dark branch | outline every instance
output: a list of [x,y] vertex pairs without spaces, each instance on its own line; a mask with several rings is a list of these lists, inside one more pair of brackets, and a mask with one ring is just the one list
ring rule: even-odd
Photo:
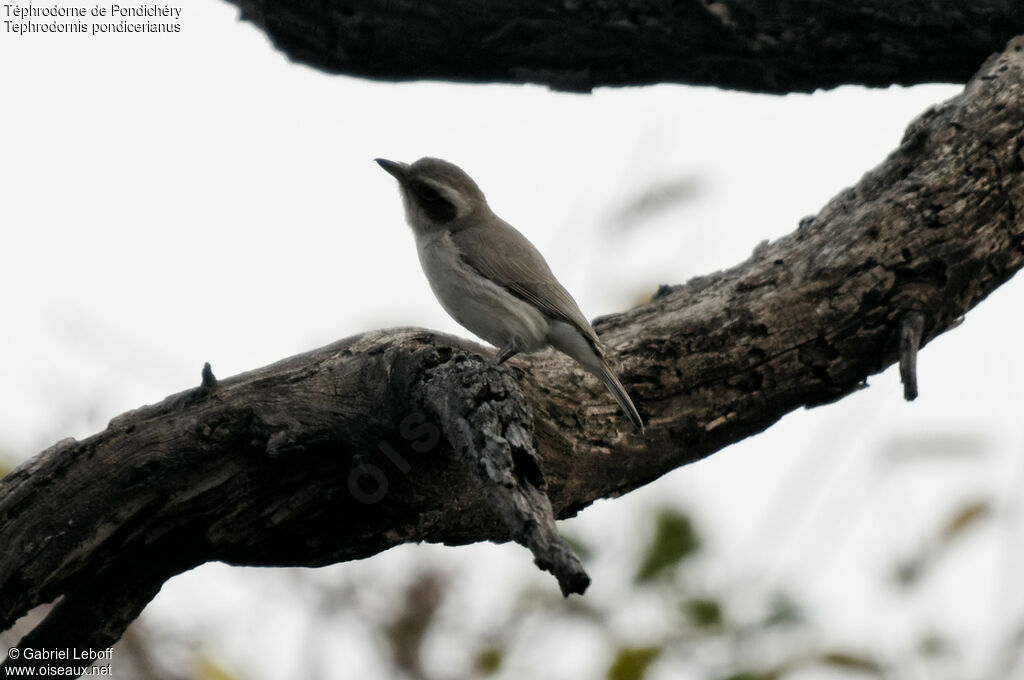
[[389,80],[443,80],[477,82],[540,83],[559,90],[588,91],[595,87],[673,82],[773,93],[813,90],[847,84],[878,86],[932,82],[965,82],[991,53],[999,51],[1012,36],[1024,33],[1024,6],[1017,0],[966,2],[959,0],[855,0],[843,3],[816,0],[769,2],[762,0],[684,0],[680,1],[632,0],[596,3],[583,0],[508,2],[405,0],[230,0],[290,58],[328,72]]
[[920,311],[913,310],[905,313],[900,320],[900,354],[899,367],[901,379],[904,387],[904,396],[907,401],[914,401],[918,395],[917,370],[916,366],[918,349],[920,345],[924,327],[925,317]]
[[530,549],[538,567],[551,572],[558,579],[563,595],[584,592],[591,581],[570,545],[558,534],[540,462],[533,445],[533,419],[519,386],[511,376],[475,358],[464,362],[448,364],[434,371],[435,377],[423,384],[423,404],[442,425],[444,436],[481,486],[484,497],[498,514],[512,539]]
[[212,389],[218,381],[212,371],[212,368],[209,362],[206,362],[203,367],[202,372],[202,377],[201,388],[208,390]]
[[[602,386],[566,358],[550,353],[511,359],[503,369],[476,370],[487,351],[469,342],[420,330],[375,331],[217,383],[215,390],[195,388],[114,418],[105,430],[82,441],[64,440],[0,479],[0,629],[40,603],[66,598],[28,639],[37,647],[105,643],[114,638],[168,575],[214,559],[232,564],[317,566],[370,556],[402,542],[523,541],[569,590],[581,590],[586,577],[549,526],[544,491],[555,517],[569,517],[596,499],[619,495],[768,427],[793,409],[829,403],[863,387],[867,377],[896,362],[904,318],[915,310],[926,316],[920,346],[959,323],[960,317],[1024,266],[1024,39],[1016,39],[968,83],[963,94],[922,114],[890,157],[785,238],[759,246],[747,262],[679,286],[662,288],[651,303],[595,322],[626,387],[649,419],[646,440],[636,434]],[[514,371],[528,408],[504,371]],[[121,587],[131,574],[138,586]]]
[[[47,615],[19,644],[19,649],[56,650],[75,649],[79,659],[98,658],[86,652],[101,653],[118,641],[128,626],[159,591],[165,581],[177,572],[169,564],[158,564],[147,555],[139,564],[123,558],[115,568],[101,574],[90,575],[69,588]],[[39,667],[54,663],[50,660],[22,657],[16,661],[8,660],[2,667]],[[60,663],[69,666],[91,665],[87,662],[69,662]]]

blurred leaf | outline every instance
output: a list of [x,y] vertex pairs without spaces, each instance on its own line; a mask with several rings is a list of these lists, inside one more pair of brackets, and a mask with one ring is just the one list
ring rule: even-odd
[[416,677],[422,675],[421,668],[422,664],[421,653],[422,640],[433,621],[436,613],[448,589],[448,582],[442,575],[432,571],[420,572],[406,590],[404,606],[384,630],[391,647],[393,661],[399,668]]
[[981,520],[989,516],[991,512],[991,507],[987,499],[964,504],[949,519],[942,530],[940,537],[941,542],[948,543]]
[[631,287],[625,299],[632,306],[639,306],[650,302],[657,293],[661,284],[639,284]]
[[624,647],[620,648],[613,663],[609,667],[607,674],[608,680],[641,680],[649,667],[661,652],[661,647],[654,646],[646,647]]
[[239,676],[230,673],[204,654],[199,654],[196,660],[196,671],[195,678],[198,680],[238,680]]
[[589,545],[577,536],[569,533],[563,533],[562,536],[569,544],[581,561],[585,562],[589,560],[593,557],[593,551]]
[[1024,671],[1024,621],[1021,621],[1009,635],[1003,644],[997,663],[998,672],[993,676],[1003,678],[1020,677],[1018,670]]
[[920,579],[924,572],[927,559],[923,556],[909,559],[897,565],[894,574],[894,579],[898,585],[904,588],[909,588],[915,585]]
[[14,463],[15,457],[10,451],[5,448],[0,448],[0,478],[6,476],[10,471],[14,469]]
[[723,617],[721,607],[717,599],[706,598],[692,598],[684,604],[684,609],[691,622],[695,627],[703,629],[716,628],[720,628],[723,623]]
[[918,649],[921,655],[927,657],[935,657],[946,656],[952,651],[954,646],[950,640],[938,633],[932,632],[922,637],[918,643]]
[[476,657],[474,665],[476,672],[482,675],[492,675],[497,672],[500,668],[504,659],[505,649],[500,647],[490,647],[480,651]]
[[990,447],[989,440],[984,434],[972,432],[924,432],[906,436],[895,437],[882,447],[882,459],[895,464],[922,461],[968,460],[978,458],[984,455]]
[[537,584],[530,585],[520,590],[515,605],[514,614],[520,617],[539,612],[556,613],[560,616],[574,616],[584,620],[603,622],[607,616],[607,612],[595,603],[593,599],[584,597],[564,598],[557,589],[550,588],[549,584],[541,582]]
[[662,510],[657,514],[654,535],[636,575],[636,580],[640,582],[648,581],[660,575],[686,558],[696,553],[700,547],[700,542],[689,516],[673,510]]
[[868,657],[840,651],[831,651],[821,655],[818,660],[822,664],[845,670],[877,675],[883,675],[884,673],[880,664],[874,660]]
[[896,567],[895,580],[901,587],[908,588],[917,584],[928,570],[944,553],[959,536],[990,516],[992,511],[991,504],[986,500],[967,502],[959,507],[944,523],[935,537],[916,555],[906,559]]
[[668,211],[691,201],[699,196],[703,189],[700,177],[691,175],[671,179],[649,187],[641,193],[630,198],[615,211],[611,223],[621,227],[632,227],[638,222]]
[[790,626],[804,622],[805,618],[803,611],[794,599],[785,593],[776,593],[769,602],[769,611],[762,623],[763,627]]

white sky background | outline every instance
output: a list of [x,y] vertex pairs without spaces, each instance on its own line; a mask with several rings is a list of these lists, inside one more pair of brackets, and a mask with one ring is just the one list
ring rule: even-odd
[[[533,240],[591,318],[625,308],[663,284],[739,263],[760,240],[784,234],[894,150],[911,118],[961,89],[947,85],[870,91],[852,87],[810,96],[770,97],[673,86],[598,91],[590,96],[557,94],[538,87],[383,84],[326,75],[291,64],[225,2],[185,2],[181,35],[0,37],[0,452],[26,458],[64,436],[86,437],[119,413],[197,384],[205,360],[221,378],[375,327],[423,326],[466,335],[436,303],[419,268],[394,181],[371,162],[377,156],[409,161],[430,154],[453,160],[474,175],[497,212]],[[899,649],[930,620],[949,624],[982,659],[1001,641],[992,638],[1024,613],[1024,590],[1009,574],[1021,564],[1020,490],[1024,475],[1019,390],[1024,374],[1019,344],[1024,286],[1013,280],[967,316],[964,325],[929,345],[919,357],[921,398],[906,405],[893,369],[871,380],[870,388],[836,405],[791,415],[771,430],[618,500],[599,502],[567,524],[577,534],[629,552],[639,545],[632,524],[649,506],[666,503],[696,512],[728,569],[721,581],[796,584],[839,639]],[[270,606],[284,573],[207,567],[173,580],[146,613],[156,620],[207,630],[229,663],[254,677],[281,677],[295,649],[275,655],[278,671],[263,676],[249,656],[302,620],[302,611],[252,616]],[[926,538],[957,499],[993,498],[997,515],[910,606],[879,586],[881,575]],[[459,548],[408,547],[329,574],[390,573],[426,556],[465,574],[497,570],[556,589],[553,579],[533,574],[530,557],[517,545]],[[701,193],[672,210],[634,225],[614,225],[608,217],[651,185],[696,176]],[[954,464],[913,463],[893,467],[884,455],[902,442],[936,434],[975,438],[982,454]],[[373,671],[373,660],[357,639],[338,634],[348,669]],[[614,598],[614,558],[594,566],[591,598]],[[644,623],[625,610],[623,635]]]

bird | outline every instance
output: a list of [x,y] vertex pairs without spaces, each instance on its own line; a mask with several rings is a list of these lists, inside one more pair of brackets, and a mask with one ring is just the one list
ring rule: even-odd
[[465,328],[499,349],[491,363],[500,364],[519,353],[532,353],[551,347],[565,354],[601,380],[640,433],[644,434],[644,423],[631,398],[613,372],[597,334],[565,287],[558,281],[540,252],[525,236],[494,213],[476,182],[462,168],[440,158],[424,157],[411,164],[379,158],[374,161],[398,181],[408,224],[414,232],[419,259],[432,291],[446,312]]

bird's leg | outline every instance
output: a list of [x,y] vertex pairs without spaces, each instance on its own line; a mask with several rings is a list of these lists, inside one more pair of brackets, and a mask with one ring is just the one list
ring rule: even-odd
[[498,353],[492,358],[490,362],[492,366],[497,366],[502,364],[509,359],[518,354],[520,350],[518,342],[514,339],[509,341],[506,345],[499,349]]

